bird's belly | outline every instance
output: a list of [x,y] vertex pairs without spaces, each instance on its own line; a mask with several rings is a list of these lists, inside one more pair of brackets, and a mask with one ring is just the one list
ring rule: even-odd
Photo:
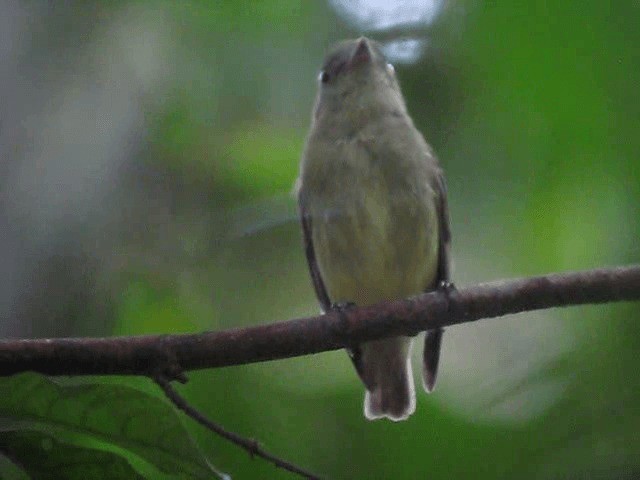
[[327,214],[314,218],[313,241],[318,265],[328,294],[332,302],[353,302],[359,305],[367,305],[386,300],[395,299],[417,294],[432,287],[437,269],[437,247],[438,237],[435,212],[429,211],[428,203],[417,205],[413,202],[390,202],[388,198],[378,198],[371,196],[363,201],[356,202],[340,214]]

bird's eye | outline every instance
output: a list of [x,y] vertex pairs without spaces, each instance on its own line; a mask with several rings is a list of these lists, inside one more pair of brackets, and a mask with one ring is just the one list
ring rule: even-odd
[[325,84],[328,83],[328,82],[330,78],[329,74],[325,71],[321,71],[319,74],[318,79],[321,83]]
[[394,66],[390,63],[387,63],[386,67],[389,74],[394,74],[395,70]]

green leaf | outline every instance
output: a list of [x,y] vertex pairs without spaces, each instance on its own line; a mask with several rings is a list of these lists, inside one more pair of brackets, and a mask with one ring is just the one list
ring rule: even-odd
[[21,457],[22,477],[15,473],[7,474],[4,469],[0,469],[3,479],[33,479],[50,478],[79,479],[132,479],[145,478],[132,468],[126,459],[118,455],[89,448],[84,448],[72,445],[60,440],[53,435],[49,435],[38,432],[5,431],[0,433],[0,443],[15,455]]
[[[13,460],[6,456],[0,453],[0,477],[4,480],[27,480],[30,478],[25,469],[21,468],[21,466],[16,464]],[[7,444],[1,434],[0,437],[0,443],[2,451],[6,451],[7,449],[5,445]]]
[[[43,376],[32,374],[24,374],[0,380],[0,445],[6,445],[4,451],[30,473],[40,471],[55,474],[55,478],[75,478],[77,469],[94,469],[110,476],[101,478],[132,478],[132,469],[139,476],[150,478],[210,478],[217,473],[199,450],[181,423],[174,408],[162,399],[123,385],[90,384],[65,386]],[[94,474],[76,478],[98,478]],[[58,465],[61,472],[52,471]]]

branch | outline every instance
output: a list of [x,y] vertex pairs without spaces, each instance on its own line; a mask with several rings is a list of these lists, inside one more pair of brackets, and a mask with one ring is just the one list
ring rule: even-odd
[[248,439],[228,430],[216,423],[212,421],[199,411],[193,407],[170,385],[170,381],[161,375],[157,375],[154,379],[163,391],[169,400],[179,409],[206,428],[247,451],[252,456],[258,456],[272,463],[278,467],[310,480],[320,480],[316,475],[301,468],[285,460],[267,452],[262,448],[257,440]]
[[0,340],[0,377],[26,371],[34,371],[50,375],[83,375],[122,374],[155,376],[160,372],[173,379],[178,371],[237,365],[292,357],[339,349],[363,342],[398,335],[415,335],[421,331],[516,313],[553,307],[623,301],[640,300],[640,265],[543,276],[482,284],[458,290],[441,290],[402,300],[332,312],[322,315],[251,327],[195,334],[135,336],[131,337]]

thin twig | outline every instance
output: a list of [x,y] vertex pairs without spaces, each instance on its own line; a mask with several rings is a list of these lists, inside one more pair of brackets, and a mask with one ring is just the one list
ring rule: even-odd
[[550,275],[482,284],[454,291],[444,290],[429,293],[408,299],[332,312],[323,315],[251,327],[184,335],[159,335],[101,338],[62,338],[56,339],[0,340],[0,377],[26,371],[34,371],[50,375],[153,375],[160,370],[171,379],[177,375],[172,370],[176,364],[185,371],[243,364],[286,358],[339,349],[362,342],[398,335],[414,335],[424,330],[443,327],[521,312],[554,307],[622,301],[640,300],[640,265]]
[[162,375],[157,375],[153,378],[163,391],[167,397],[175,406],[197,422],[213,432],[247,451],[252,457],[255,456],[262,458],[272,463],[278,467],[310,480],[319,480],[320,477],[266,451],[262,448],[257,440],[245,438],[233,432],[227,430],[223,427],[207,418],[205,415],[190,405],[184,397],[180,396],[176,390],[172,387],[169,380]]

